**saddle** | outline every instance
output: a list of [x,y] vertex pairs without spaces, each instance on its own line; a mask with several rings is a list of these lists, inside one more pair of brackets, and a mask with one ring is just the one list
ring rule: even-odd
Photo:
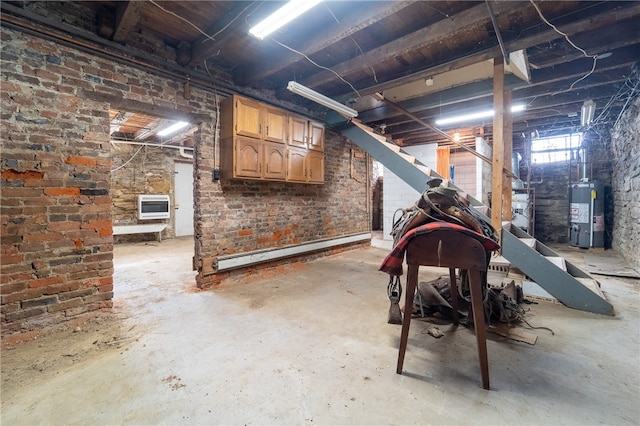
[[[453,223],[482,235],[498,244],[498,234],[491,224],[484,219],[474,208],[469,205],[468,200],[460,197],[456,189],[441,186],[442,179],[433,179],[428,182],[428,187],[414,205],[405,209],[398,209],[394,214],[391,234],[394,248],[402,238],[409,230],[430,222],[444,222]],[[402,317],[399,305],[402,289],[399,276],[395,275],[390,275],[387,291],[390,303],[388,324],[402,324]],[[460,274],[462,282],[459,288],[462,291],[469,286],[464,281],[467,272],[461,270]],[[486,291],[486,277],[482,291]]]

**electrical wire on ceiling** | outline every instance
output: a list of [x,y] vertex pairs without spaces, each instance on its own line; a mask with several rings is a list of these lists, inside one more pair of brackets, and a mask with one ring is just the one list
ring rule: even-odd
[[555,31],[566,39],[567,42],[577,50],[583,53],[584,56],[593,59],[593,64],[591,70],[586,74],[572,83],[569,88],[563,91],[556,92],[552,94],[552,96],[561,93],[572,90],[575,85],[581,81],[585,79],[592,74],[595,70],[597,62],[597,55],[590,55],[583,49],[578,46],[573,42],[572,42],[567,34],[561,31],[554,25],[546,19],[539,7],[534,0],[530,0],[530,2],[533,6],[542,20]]
[[607,102],[602,108],[598,116],[593,120],[585,131],[594,129],[599,125],[610,123],[612,120],[607,117],[612,113],[614,105],[619,102],[624,102],[624,104],[618,113],[617,117],[611,127],[615,127],[623,113],[624,113],[628,104],[638,91],[638,87],[640,84],[640,70],[636,64],[631,74],[627,78],[620,88]]
[[[212,41],[216,40],[211,36],[202,30],[197,26],[190,21],[185,18],[184,18],[173,12],[166,9],[162,6],[157,3],[153,0],[149,0],[151,4],[155,5],[157,7],[167,13],[181,20],[189,25],[195,29],[204,36]],[[219,32],[215,34],[217,35]]]
[[[640,63],[636,63],[634,71],[629,77],[623,86],[624,87],[628,86],[631,90],[628,93],[627,98],[613,125],[615,127],[626,109],[629,103],[634,97],[637,91],[640,84],[640,71],[639,69]],[[632,79],[635,79],[635,83],[632,83]],[[630,85],[633,84],[633,86]]]
[[[356,47],[357,51],[359,51],[360,55],[364,56],[364,53],[362,49],[358,43],[353,37],[350,33],[348,37],[352,40]],[[340,24],[340,22],[327,3],[324,3],[324,5],[337,23]],[[380,84],[379,83],[374,67],[369,67],[373,74],[373,77],[376,84]]]
[[273,41],[283,47],[295,53],[300,55],[306,59],[311,63],[317,67],[325,70],[329,71],[337,76],[341,80],[345,83],[350,86],[353,91],[358,97],[362,97],[358,91],[351,83],[346,80],[335,71],[327,67],[321,65],[312,60],[311,58],[302,52],[299,51],[284,44],[272,37],[268,37]]
[[[216,36],[226,29],[235,21],[244,14],[244,12],[252,5],[250,4],[241,11],[241,12],[219,31],[212,35],[208,34],[193,23],[187,19],[182,17],[175,13],[164,8],[153,0],[150,0],[151,3],[165,12],[183,21],[195,29],[209,40],[214,41]],[[317,67],[331,72],[337,76],[341,80],[345,83],[350,86],[354,93],[359,97],[362,97],[356,88],[350,83],[332,69],[323,66],[317,63],[305,54],[284,44],[272,37],[268,37],[273,41],[283,47],[293,52],[302,56],[311,63]],[[204,63],[210,78],[211,74],[206,65],[206,59]],[[374,77],[377,83],[377,77],[373,69]],[[337,20],[334,14],[334,18]]]
[[245,11],[253,5],[251,3],[248,5],[241,11],[229,22],[223,27],[215,33],[211,35],[208,34],[196,25],[189,20],[173,12],[168,10],[157,3],[153,0],[150,0],[150,4],[151,3],[165,12],[181,20],[189,25],[198,31],[198,32],[206,37],[202,42],[211,41],[216,41],[215,37],[224,31],[230,26],[239,18],[243,15]]

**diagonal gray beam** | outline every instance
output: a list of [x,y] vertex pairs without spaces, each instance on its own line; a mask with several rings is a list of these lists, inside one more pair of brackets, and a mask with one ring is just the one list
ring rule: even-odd
[[576,309],[606,315],[614,315],[613,306],[599,295],[595,293],[574,278],[592,278],[566,260],[567,271],[562,270],[544,256],[560,256],[538,241],[536,242],[537,250],[531,247],[518,238],[533,238],[515,226],[511,226],[511,231],[503,228],[502,237],[502,255],[524,273],[553,296],[567,306]]
[[401,179],[421,194],[427,188],[427,184],[432,178],[400,156],[394,151],[378,141],[362,129],[354,125],[348,127],[340,132],[352,142],[370,154],[378,161],[383,164]]

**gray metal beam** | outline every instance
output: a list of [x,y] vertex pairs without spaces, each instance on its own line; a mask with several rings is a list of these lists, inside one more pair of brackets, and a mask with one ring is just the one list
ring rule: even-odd
[[350,125],[348,128],[341,130],[341,133],[351,140],[351,141],[370,154],[377,160],[417,191],[421,194],[427,187],[427,182],[433,179],[417,167],[411,164],[397,153],[377,140],[362,129],[354,125]]
[[[613,306],[604,299],[578,281],[569,273],[558,267],[544,256],[560,256],[544,245],[540,248],[545,254],[531,247],[519,239],[517,234],[521,234],[523,238],[531,238],[528,234],[512,226],[513,230],[504,229],[502,233],[502,255],[514,265],[533,280],[541,287],[568,307],[585,311],[606,315],[614,315]],[[567,269],[574,274],[579,271],[579,275],[585,278],[592,278],[574,266],[567,262]]]

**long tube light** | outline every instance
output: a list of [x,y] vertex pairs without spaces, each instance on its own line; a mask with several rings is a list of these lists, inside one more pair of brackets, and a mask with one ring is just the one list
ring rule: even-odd
[[168,127],[162,130],[157,132],[157,135],[163,137],[173,133],[189,125],[189,123],[187,122],[179,121]]
[[346,106],[313,90],[294,81],[290,81],[288,84],[287,89],[292,92],[311,100],[326,107],[334,110],[349,118],[357,117],[358,113],[356,110]]
[[265,37],[299,16],[319,3],[322,0],[291,0],[262,21],[249,30],[250,34],[262,40]]
[[[483,118],[488,118],[494,116],[494,109],[480,111],[479,112],[460,115],[446,118],[442,118],[435,121],[435,125],[443,125],[474,121]],[[526,106],[522,104],[513,105],[510,112],[520,112],[525,110]]]
[[581,110],[581,126],[584,127],[590,125],[593,120],[595,112],[595,102],[592,100],[588,100],[583,103]]

